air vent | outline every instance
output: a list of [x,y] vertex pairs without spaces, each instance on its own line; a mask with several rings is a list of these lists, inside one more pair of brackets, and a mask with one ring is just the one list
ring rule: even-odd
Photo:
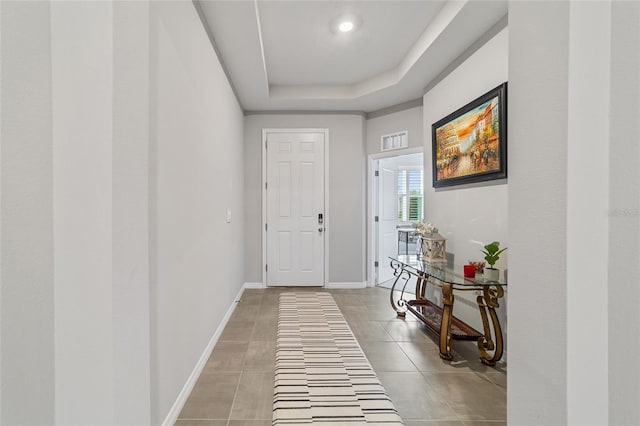
[[399,149],[408,147],[408,131],[399,132],[381,136],[381,150],[384,151]]

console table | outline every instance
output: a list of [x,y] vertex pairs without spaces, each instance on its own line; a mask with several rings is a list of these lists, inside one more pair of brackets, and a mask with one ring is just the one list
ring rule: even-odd
[[[441,358],[449,360],[453,358],[451,351],[451,340],[476,340],[482,363],[493,366],[501,359],[503,352],[503,340],[501,328],[495,309],[499,307],[499,299],[503,297],[507,283],[501,273],[500,281],[488,281],[480,274],[473,278],[464,277],[462,265],[448,265],[444,263],[429,263],[414,255],[391,257],[391,267],[394,271],[395,280],[390,292],[390,302],[398,317],[405,317],[407,311],[413,314],[431,330],[439,336],[439,349]],[[461,291],[479,291],[476,301],[479,309],[483,325],[483,332],[478,331],[453,315],[454,293]],[[441,307],[426,299],[426,289],[428,285],[433,285],[442,289],[443,306]],[[407,291],[407,286],[414,277],[416,281],[414,295]]]

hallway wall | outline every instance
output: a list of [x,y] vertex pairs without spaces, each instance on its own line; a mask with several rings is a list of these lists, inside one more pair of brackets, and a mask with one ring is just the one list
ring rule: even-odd
[[2,17],[2,108],[1,112],[2,176],[2,238],[2,338],[0,422],[4,424],[149,424],[149,328],[147,260],[147,160],[148,43],[147,8],[144,3],[32,2],[0,2]]
[[510,133],[513,144],[510,149],[509,226],[512,255],[510,278],[517,284],[510,288],[511,345],[508,384],[508,420],[510,424],[533,424],[628,425],[640,423],[640,366],[640,324],[637,307],[640,302],[640,190],[640,152],[637,139],[640,111],[640,6],[637,2],[512,2],[509,9]]
[[27,424],[52,424],[54,420],[54,300],[52,157],[52,133],[50,6],[45,2],[3,2],[0,6],[0,183],[0,291],[0,349],[0,424],[11,424],[19,420]]
[[162,424],[244,283],[243,226],[243,115],[191,1],[153,2],[40,2],[4,1],[0,3],[0,135],[1,159],[0,250],[1,274],[0,424],[120,425]]
[[[152,424],[159,424],[164,420],[189,376],[243,284],[244,186],[243,114],[191,2],[155,2],[151,5],[150,22],[151,65],[150,90],[150,220],[151,398]],[[227,210],[231,212],[231,222],[227,223]]]
[[[505,181],[497,181],[433,189],[432,174],[432,124],[502,83],[508,80],[508,29],[502,29],[442,80],[425,94],[423,100],[424,119],[425,185],[425,219],[433,223],[447,240],[447,251],[455,253],[455,263],[464,264],[471,260],[485,260],[481,250],[483,245],[495,240],[500,241],[502,247],[508,247],[508,186]],[[482,329],[482,322],[478,315],[474,294],[466,294],[457,295],[456,315],[478,329]],[[501,300],[499,314],[506,340],[506,310],[507,300],[506,296]],[[503,269],[508,265],[508,250],[501,257],[495,267]]]
[[[447,238],[447,250],[456,253],[456,263],[464,264],[469,260],[482,260],[481,242],[488,243],[495,240],[500,241],[502,246],[508,246],[507,193],[507,182],[501,181],[433,189],[432,174],[432,124],[502,83],[508,80],[508,29],[503,29],[483,46],[424,95],[423,107],[424,111],[425,193],[425,218],[435,224],[443,236]],[[504,253],[496,267],[501,268],[507,264],[508,251]]]
[[408,148],[413,148],[422,147],[424,142],[423,133],[423,106],[417,106],[408,109],[388,114],[367,119],[366,121],[367,155],[377,154],[381,152],[381,137],[385,135],[405,130],[408,131]]
[[366,280],[365,267],[366,244],[365,219],[366,181],[365,176],[365,121],[363,116],[358,114],[333,115],[329,114],[260,114],[245,117],[245,198],[246,207],[245,220],[245,278],[247,282],[262,282],[262,239],[264,232],[262,228],[262,128],[329,128],[329,209],[326,213],[329,223],[328,236],[329,234],[330,271],[326,281],[333,283],[362,283]]

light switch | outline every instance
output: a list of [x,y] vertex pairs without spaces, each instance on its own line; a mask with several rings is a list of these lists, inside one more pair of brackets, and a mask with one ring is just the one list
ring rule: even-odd
[[226,221],[227,223],[231,223],[231,210],[227,209]]

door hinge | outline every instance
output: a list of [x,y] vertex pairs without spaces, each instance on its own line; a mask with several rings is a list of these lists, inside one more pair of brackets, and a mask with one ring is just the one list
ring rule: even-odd
[[265,271],[268,271],[268,266],[269,265],[265,264]]
[[377,169],[374,173],[375,178],[376,177],[379,177],[379,172]]
[[265,190],[267,190],[268,184],[267,186],[267,182],[265,182]]
[[268,225],[269,224],[265,223],[265,231],[269,230],[268,229]]
[[375,216],[374,219],[375,222],[379,222],[379,216]]
[[378,268],[379,266],[379,262],[377,261],[374,262],[374,267]]
[[268,143],[265,139],[265,150],[266,150],[268,146]]

